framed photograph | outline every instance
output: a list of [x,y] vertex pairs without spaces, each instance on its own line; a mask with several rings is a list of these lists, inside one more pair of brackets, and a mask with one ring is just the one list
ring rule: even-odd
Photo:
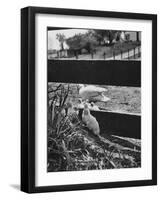
[[157,185],[157,16],[153,14],[144,14],[98,11],[52,8],[28,7],[21,9],[21,190],[30,193],[107,188]]

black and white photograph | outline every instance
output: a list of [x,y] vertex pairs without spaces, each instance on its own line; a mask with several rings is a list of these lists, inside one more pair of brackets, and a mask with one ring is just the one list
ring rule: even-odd
[[[131,31],[102,29],[104,30],[94,29],[62,28],[51,27],[47,27],[47,72],[48,76],[47,89],[47,162],[46,167],[48,172],[76,171],[91,170],[103,170],[129,168],[140,168],[142,163],[141,160],[141,78],[140,74],[141,68],[141,31]],[[129,72],[129,78],[126,77]]]
[[76,190],[96,189],[153,185],[157,185],[157,58],[157,16],[149,14],[67,9],[35,7],[22,8],[21,49],[22,62],[21,67],[21,112],[22,116],[21,127],[21,190],[29,193],[38,192],[50,192]]

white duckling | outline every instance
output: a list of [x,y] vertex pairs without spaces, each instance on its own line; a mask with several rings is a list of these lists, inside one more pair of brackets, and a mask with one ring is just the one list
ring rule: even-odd
[[82,115],[82,121],[85,123],[89,130],[91,130],[95,135],[99,135],[100,134],[100,130],[99,125],[95,117],[90,114],[90,111],[87,104],[85,104],[84,109]]
[[84,109],[84,103],[80,97],[78,100],[78,106],[77,104],[78,109]]
[[66,107],[67,111],[67,115],[74,114],[78,114],[79,111],[77,107],[73,106],[72,102],[70,100],[68,103],[67,101]]
[[105,102],[109,101],[110,99],[103,94],[103,93],[107,91],[107,89],[100,87],[92,85],[90,85],[84,86],[83,84],[79,84],[80,89],[79,90],[79,94],[83,100],[84,100],[88,99],[89,101],[96,102],[98,101]]
[[90,110],[99,111],[100,111],[99,107],[95,104],[93,103],[95,102],[91,102],[90,105]]
[[100,110],[96,104],[94,104],[94,102],[89,103],[88,98],[86,101],[82,101],[81,97],[79,100],[78,98],[78,107],[77,105],[78,109],[84,109],[85,104],[87,104],[89,109],[91,110],[95,110],[99,111]]
[[78,100],[78,109],[84,109],[85,104],[87,104],[89,109],[90,109],[90,105],[91,106],[87,98],[85,101],[81,101],[83,100],[80,98]]

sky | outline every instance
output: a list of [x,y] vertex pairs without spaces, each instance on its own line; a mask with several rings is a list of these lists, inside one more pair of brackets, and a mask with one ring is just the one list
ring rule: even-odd
[[75,34],[84,33],[85,33],[89,30],[81,29],[69,29],[65,30],[52,30],[48,31],[48,50],[52,49],[56,49],[59,50],[60,48],[60,44],[58,40],[56,38],[56,34],[59,33],[63,33],[67,39],[68,38],[74,36]]

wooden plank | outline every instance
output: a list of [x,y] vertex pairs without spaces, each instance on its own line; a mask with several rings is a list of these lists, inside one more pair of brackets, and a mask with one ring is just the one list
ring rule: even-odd
[[48,60],[48,82],[57,82],[76,83],[97,84],[104,85],[102,84],[108,85],[127,86],[140,87],[141,85],[141,61],[137,61],[131,60],[133,61],[119,60]]
[[[121,113],[111,112],[95,111],[91,111],[91,114],[96,117],[97,120],[99,124],[101,132],[101,136],[104,136],[106,139],[106,136],[110,135],[114,135],[127,137],[132,138],[141,139],[141,115],[137,114],[129,113]],[[81,109],[79,114],[81,118],[82,112],[82,110]]]

